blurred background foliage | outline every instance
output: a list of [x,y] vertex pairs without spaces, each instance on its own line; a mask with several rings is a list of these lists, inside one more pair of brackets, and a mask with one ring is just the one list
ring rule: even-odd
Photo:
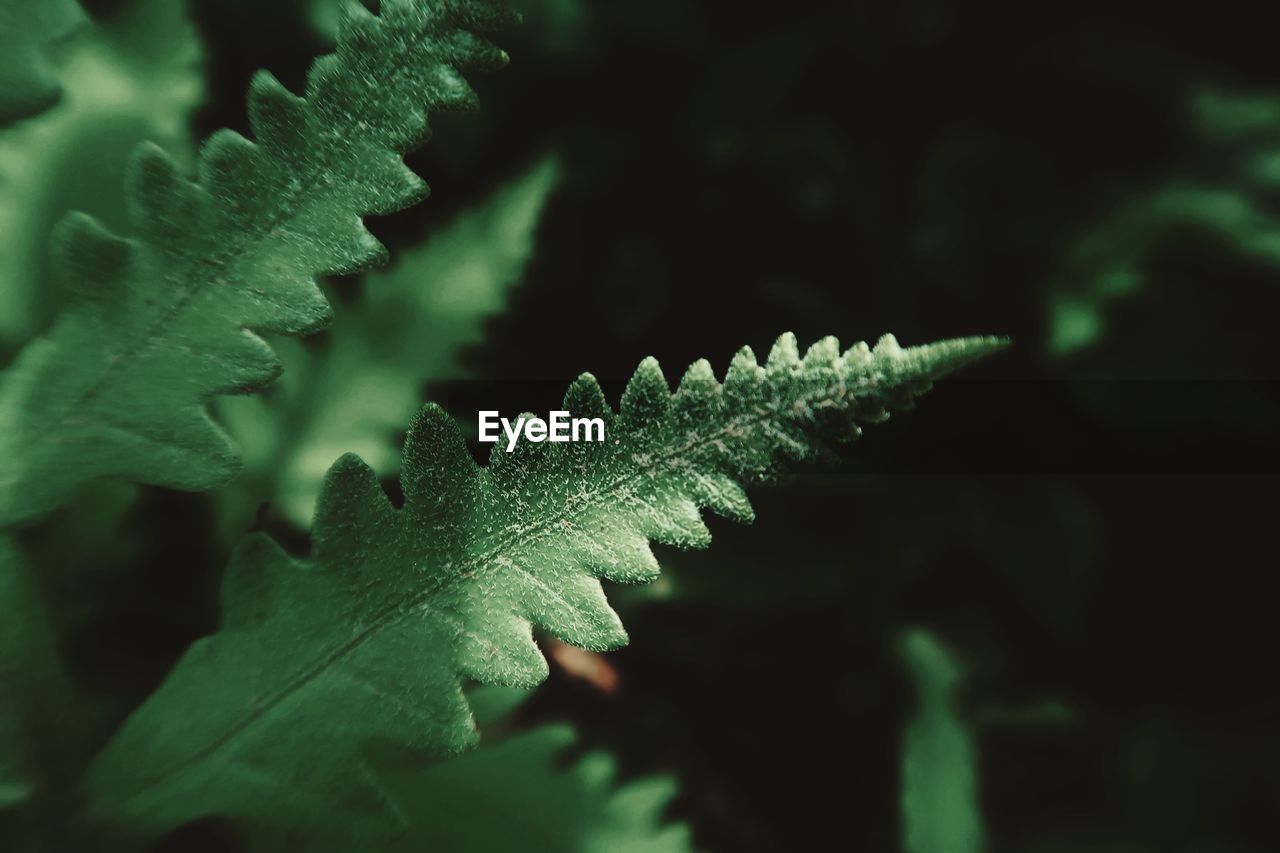
[[[601,660],[552,645],[553,678],[525,702],[505,701],[480,752],[423,774],[397,771],[430,829],[415,849],[704,849],[737,851],[822,848],[925,851],[1261,851],[1275,848],[1270,817],[1280,792],[1280,695],[1271,676],[1280,345],[1280,71],[1272,22],[1261,4],[1228,2],[1205,8],[1088,2],[1051,10],[1004,3],[915,0],[891,4],[799,1],[758,10],[721,0],[518,0],[526,25],[503,38],[512,67],[477,80],[482,113],[438,117],[433,144],[409,161],[434,187],[429,203],[371,224],[398,260],[391,269],[333,282],[335,327],[286,351],[291,371],[271,394],[219,408],[247,451],[244,478],[208,496],[104,486],[0,548],[7,579],[29,563],[39,589],[5,580],[6,601],[44,601],[49,623],[6,622],[7,670],[30,698],[29,727],[5,738],[58,745],[26,761],[66,778],[158,681],[187,643],[216,625],[218,577],[233,540],[261,528],[302,552],[317,476],[344,449],[365,453],[395,493],[394,458],[406,410],[431,397],[472,425],[476,409],[547,410],[582,369],[618,384],[646,353],[673,370],[705,355],[721,370],[744,340],[759,349],[782,329],[854,340],[893,330],[905,344],[980,331],[1012,335],[1017,347],[997,363],[939,388],[922,413],[868,433],[835,476],[801,471],[786,488],[758,494],[752,529],[713,520],[710,553],[660,553],[667,574],[654,587],[616,591],[633,645]],[[62,300],[42,247],[62,211],[83,208],[122,229],[120,185],[130,148],[148,138],[189,161],[196,141],[222,125],[245,130],[244,94],[251,73],[264,66],[297,91],[310,60],[332,43],[336,0],[95,0],[83,4],[93,21],[51,44],[43,59],[62,96],[54,108],[0,130],[0,349],[6,357],[50,323]],[[213,824],[180,832],[167,849],[243,849],[251,840]],[[0,810],[26,798],[27,774],[0,762]],[[56,663],[35,652],[56,641]]]

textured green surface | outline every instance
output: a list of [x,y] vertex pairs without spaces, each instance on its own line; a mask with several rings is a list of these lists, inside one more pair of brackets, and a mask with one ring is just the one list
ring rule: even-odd
[[[540,228],[531,272],[464,360],[477,379],[420,388],[470,428],[477,408],[541,412],[559,400],[540,383],[588,368],[615,380],[648,351],[673,371],[707,353],[719,371],[736,345],[790,327],[808,344],[831,327],[921,341],[993,328],[1020,341],[1012,357],[941,387],[925,413],[871,432],[840,472],[803,471],[782,489],[749,491],[759,520],[748,528],[710,517],[711,552],[653,547],[664,574],[656,584],[606,589],[633,647],[607,656],[543,644],[553,673],[513,720],[482,727],[481,751],[547,721],[571,721],[583,742],[556,758],[567,769],[587,746],[616,755],[621,779],[672,773],[682,785],[667,814],[688,821],[705,851],[900,851],[903,736],[919,706],[891,645],[906,625],[925,625],[965,662],[952,720],[973,732],[988,850],[1272,853],[1280,785],[1274,668],[1274,513],[1280,443],[1277,253],[1280,58],[1269,3],[1127,9],[1112,2],[1078,4],[1054,18],[952,0],[880,6],[812,0],[748,10],[677,0],[513,0],[526,22],[501,38],[514,72],[477,79],[482,115],[432,117],[436,139],[407,162],[437,190],[431,202],[368,224],[398,257],[552,149],[567,176]],[[80,828],[79,767],[163,679],[190,644],[222,624],[218,601],[232,530],[264,529],[296,557],[310,552],[268,475],[242,500],[258,467],[246,446],[244,474],[221,489],[189,494],[125,482],[99,482],[13,536],[39,594],[0,606],[0,644],[14,625],[52,625],[58,661],[23,652],[24,684],[0,683],[0,705],[16,708],[22,804],[0,811],[0,851],[97,851],[93,827]],[[195,10],[207,88],[197,111],[174,99],[198,138],[223,125],[247,134],[246,89],[257,67],[302,93],[309,63],[336,42],[336,15],[314,29],[306,11],[324,0],[80,0],[101,28],[148,4],[157,36],[169,9]],[[26,145],[0,167],[19,219],[0,222],[0,250],[41,255],[57,206],[85,210],[125,237],[124,124],[103,119],[59,168],[49,160],[70,143]],[[83,29],[45,49],[64,95],[50,110],[0,129],[0,148],[60,115],[82,89],[105,107],[119,57],[68,78],[80,49],[108,33]],[[40,280],[0,281],[0,300],[22,298],[16,331],[0,344],[0,366],[66,305],[44,263]],[[335,309],[335,329],[297,347],[319,362],[344,334],[363,334],[364,280],[320,280]],[[152,849],[243,853],[247,823],[207,819]],[[59,660],[76,689],[67,726],[31,703]],[[190,68],[153,62],[137,94],[160,102]],[[366,457],[396,502],[387,447],[401,445],[407,418]],[[83,740],[52,777],[47,746]],[[613,669],[597,688],[569,673]],[[451,819],[406,804],[415,824]],[[335,845],[345,852],[378,849],[374,838]],[[240,522],[222,526],[223,506],[239,500]],[[156,137],[149,116],[128,133]]]
[[59,229],[54,250],[77,291],[78,306],[64,314],[49,335],[23,350],[0,383],[0,523],[28,520],[57,505],[87,479],[114,476],[185,489],[205,489],[227,480],[239,467],[236,450],[205,409],[213,395],[257,389],[278,375],[279,361],[257,332],[300,334],[327,325],[332,310],[315,283],[317,274],[350,272],[380,260],[386,252],[362,225],[361,215],[395,211],[423,197],[427,188],[399,156],[427,137],[427,111],[471,106],[475,97],[460,71],[502,65],[506,55],[474,34],[508,22],[510,14],[484,1],[456,3],[431,0],[389,0],[377,18],[352,3],[341,29],[337,53],[316,62],[308,76],[305,99],[296,98],[267,73],[255,78],[249,96],[254,143],[229,130],[216,134],[203,146],[195,184],[180,175],[159,148],[143,147],[134,159],[128,190],[135,238],[122,241],[86,217],[72,216]]
[[269,500],[300,528],[309,527],[322,480],[333,460],[347,452],[356,453],[381,476],[394,474],[398,459],[393,440],[421,404],[424,383],[465,376],[459,357],[461,350],[480,341],[482,321],[505,306],[507,291],[517,283],[533,250],[533,237],[544,203],[559,177],[556,161],[546,159],[434,234],[427,243],[404,252],[390,269],[367,274],[359,302],[344,306],[322,347],[309,349],[285,339],[277,347],[286,369],[281,381],[263,395],[222,398],[217,411],[244,453],[245,475],[226,491],[227,524],[242,534],[258,505]]
[[59,95],[59,85],[46,53],[51,44],[74,28],[84,17],[75,0],[0,0],[0,125],[37,113],[55,103]]
[[790,334],[780,337],[763,368],[747,348],[735,356],[722,387],[705,360],[691,366],[673,395],[657,363],[649,358],[636,370],[614,416],[594,379],[584,374],[568,389],[564,407],[575,414],[608,418],[606,443],[522,444],[511,454],[496,449],[487,468],[475,465],[453,420],[433,404],[421,410],[409,432],[402,467],[403,510],[392,507],[371,470],[355,456],[346,456],[331,469],[319,501],[310,560],[295,561],[266,536],[252,536],[237,551],[224,582],[222,631],[193,645],[167,681],[127,723],[89,771],[87,791],[95,816],[154,833],[201,815],[222,814],[270,822],[301,822],[336,813],[346,827],[374,832],[364,821],[394,821],[398,811],[359,751],[371,738],[438,754],[463,750],[477,738],[459,680],[530,687],[544,679],[548,668],[531,635],[534,624],[584,649],[606,650],[626,643],[626,633],[605,599],[599,579],[642,583],[658,576],[649,540],[693,548],[710,542],[698,507],[747,522],[753,513],[740,484],[770,480],[781,458],[813,458],[824,440],[856,437],[857,421],[878,422],[928,389],[931,380],[1005,346],[998,338],[968,338],[903,349],[888,335],[873,350],[860,343],[842,354],[835,338],[822,339],[801,358]]

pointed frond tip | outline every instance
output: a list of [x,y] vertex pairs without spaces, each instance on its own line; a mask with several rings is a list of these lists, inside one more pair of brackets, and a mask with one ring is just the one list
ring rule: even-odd
[[479,35],[511,19],[504,4],[490,0],[385,0],[376,16],[357,2],[347,2],[335,52],[314,62],[300,97],[265,72],[253,78],[249,94],[251,139],[227,129],[214,134],[202,145],[194,181],[156,146],[142,145],[134,157],[124,190],[133,238],[124,241],[77,217],[59,230],[54,250],[79,299],[63,313],[49,334],[20,353],[0,381],[0,507],[0,526],[30,521],[57,507],[87,481],[109,477],[190,490],[213,489],[236,471],[235,454],[204,409],[214,396],[259,390],[276,377],[277,359],[258,333],[305,334],[329,324],[333,310],[316,282],[322,275],[354,273],[386,260],[386,249],[366,228],[362,217],[396,212],[425,198],[427,186],[405,163],[402,155],[426,141],[431,113],[475,106],[476,96],[463,74],[502,65],[507,56]]
[[[904,369],[927,372],[929,379],[939,379],[1010,347],[1012,343],[1009,338],[996,336],[971,336],[944,340],[900,350]],[[885,335],[876,348],[887,345],[897,346],[896,339],[891,335]]]
[[[1006,345],[997,338],[973,338],[903,349],[891,338],[842,350],[835,338],[824,338],[801,355],[793,335],[781,336],[763,366],[748,347],[734,357],[722,385],[704,360],[689,367],[673,392],[656,360],[643,361],[622,395],[616,416],[590,374],[573,381],[564,399],[568,411],[605,421],[605,441],[519,444],[511,453],[496,451],[486,468],[472,461],[456,423],[435,404],[422,408],[409,430],[402,470],[404,508],[394,509],[370,468],[348,454],[333,467],[321,493],[310,558],[297,561],[264,537],[237,551],[225,578],[222,632],[197,642],[100,755],[89,774],[88,793],[95,815],[160,832],[194,818],[216,814],[263,821],[309,823],[322,810],[349,827],[357,825],[340,804],[382,803],[374,819],[393,825],[398,811],[376,774],[361,762],[361,743],[373,739],[441,754],[468,748],[477,736],[461,686],[465,679],[529,688],[547,677],[547,665],[533,637],[535,628],[587,649],[606,650],[626,643],[627,634],[605,597],[601,581],[644,582],[659,574],[650,543],[703,548],[711,542],[701,509],[746,522],[754,517],[743,487],[769,480],[785,460],[815,457],[826,442],[856,438],[859,422],[877,422],[926,391],[931,380]],[[262,792],[287,789],[298,808],[293,812]]]

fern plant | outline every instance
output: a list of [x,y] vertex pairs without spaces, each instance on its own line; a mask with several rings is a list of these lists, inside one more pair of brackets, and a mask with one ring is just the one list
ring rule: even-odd
[[184,172],[192,167],[196,148],[187,124],[205,96],[201,45],[183,3],[166,0],[132,0],[115,15],[83,29],[61,51],[56,76],[64,94],[55,108],[0,133],[0,281],[0,350],[6,358],[48,324],[62,306],[61,287],[47,258],[48,238],[56,223],[72,210],[84,211],[112,230],[127,230],[128,220],[120,186],[130,152],[145,140],[161,146]]
[[935,636],[921,628],[905,631],[898,639],[899,654],[914,680],[918,710],[904,733],[901,770],[902,849],[908,853],[980,853],[986,845],[979,806],[975,737],[958,710],[957,695],[964,674],[959,664]]
[[[844,350],[830,337],[800,355],[794,336],[783,335],[762,367],[748,348],[737,353],[721,384],[705,360],[688,369],[674,394],[655,360],[642,362],[613,411],[594,377],[582,375],[564,397],[566,410],[606,422],[607,440],[597,444],[529,444],[497,449],[485,468],[474,463],[455,422],[431,404],[413,418],[401,464],[404,507],[393,506],[369,464],[350,452],[332,466],[319,489],[310,556],[296,558],[262,533],[241,543],[225,573],[221,628],[193,645],[90,763],[76,794],[45,790],[79,774],[98,733],[63,739],[64,723],[45,709],[74,706],[75,679],[58,666],[54,620],[12,619],[0,633],[0,671],[23,689],[0,700],[0,813],[22,812],[19,836],[57,845],[63,817],[84,807],[83,820],[66,822],[139,847],[198,817],[232,817],[261,838],[351,850],[414,827],[408,843],[447,847],[475,824],[425,825],[415,817],[453,795],[459,810],[474,806],[466,762],[431,763],[475,744],[477,728],[468,681],[529,689],[548,675],[534,630],[598,652],[622,645],[628,638],[600,583],[650,581],[659,573],[650,542],[693,548],[709,544],[701,508],[744,522],[753,516],[743,487],[772,480],[785,460],[807,460],[914,402],[933,380],[1003,346],[998,338],[964,338],[903,350],[891,336]],[[53,255],[76,299],[46,335],[21,351],[0,382],[0,526],[27,522],[57,507],[88,482],[104,476],[202,491],[226,481],[240,464],[238,451],[206,410],[216,396],[261,390],[283,366],[261,334],[300,335],[329,323],[331,310],[316,277],[365,269],[386,254],[361,217],[402,209],[427,191],[401,157],[427,136],[427,113],[473,103],[463,72],[502,64],[506,56],[481,37],[512,17],[490,0],[382,0],[379,15],[347,2],[338,29],[336,54],[315,64],[300,98],[263,73],[249,91],[253,142],[228,131],[212,137],[198,157],[194,181],[156,145],[139,148],[127,175],[128,238],[118,237],[87,215],[68,216],[53,240]],[[285,511],[301,524],[310,518],[315,486],[309,463],[336,445],[362,450],[378,467],[387,432],[417,400],[416,386],[475,331],[435,310],[392,340],[378,339],[378,300],[370,299],[313,365],[299,349],[296,374],[314,387],[263,458],[263,490],[296,497]],[[582,848],[688,849],[683,827],[658,828],[671,783],[632,783],[614,792],[608,759],[587,758],[571,776],[600,828],[575,827],[572,840]],[[528,252],[528,232],[555,174],[546,164],[511,208],[533,207],[512,226],[510,258],[489,248],[490,302],[445,263],[440,286],[467,286],[472,321],[513,281]],[[393,379],[388,406],[355,433],[334,422],[373,365],[382,361]],[[19,547],[0,540],[0,598],[24,616],[45,616]],[[535,760],[529,783],[543,789],[550,757],[572,739],[565,729],[541,729],[524,736]],[[226,407],[258,439],[265,416],[253,406]],[[499,751],[485,755],[511,772],[522,763]],[[365,284],[409,291],[406,276]],[[417,316],[432,290],[404,297]],[[387,745],[410,766],[388,767]],[[429,251],[407,266],[417,280]]]
[[[688,826],[665,819],[662,812],[677,793],[676,779],[667,776],[624,779],[612,755],[594,750],[581,755],[581,742],[573,728],[562,723],[545,724],[514,733],[502,731],[530,694],[519,689],[484,687],[467,692],[477,724],[498,736],[486,739],[484,747],[449,761],[425,764],[418,760],[384,771],[381,778],[414,824],[394,846],[417,853],[437,850],[504,853],[512,850],[581,851],[585,853],[687,853],[693,849]],[[326,843],[312,836],[296,839],[310,850],[348,851],[351,841],[339,835]],[[272,839],[258,832],[253,838],[255,845]],[[298,846],[279,842],[274,849],[288,849]]]
[[282,380],[262,395],[226,397],[218,401],[217,413],[242,450],[246,472],[217,496],[236,538],[247,528],[246,519],[265,500],[302,530],[309,527],[323,477],[332,461],[344,452],[356,452],[380,475],[394,474],[398,454],[393,439],[419,407],[423,384],[464,376],[459,353],[481,339],[481,321],[504,306],[507,292],[519,279],[532,251],[541,210],[558,179],[558,162],[547,158],[438,231],[424,245],[405,250],[391,268],[365,273],[360,299],[344,308],[320,347],[306,348],[301,341],[282,340],[277,347],[286,368]]
[[361,750],[374,740],[435,754],[457,753],[476,739],[461,679],[531,688],[548,670],[532,636],[536,624],[569,643],[600,651],[625,644],[627,634],[605,600],[600,579],[629,583],[651,580],[659,573],[649,541],[700,548],[710,541],[699,507],[742,521],[753,518],[742,485],[770,480],[784,458],[809,459],[821,453],[826,441],[856,438],[859,422],[881,422],[891,410],[907,408],[936,378],[1004,346],[998,338],[966,338],[903,350],[891,336],[841,352],[836,338],[821,340],[800,357],[794,336],[783,335],[762,367],[748,348],[737,353],[721,385],[705,360],[690,366],[673,395],[656,360],[643,361],[613,412],[595,379],[585,373],[568,388],[564,409],[608,422],[605,443],[521,444],[511,454],[497,448],[484,469],[473,462],[455,422],[436,405],[423,407],[409,430],[402,467],[403,509],[392,506],[369,467],[350,454],[333,465],[320,495],[309,559],[294,559],[266,536],[253,535],[236,551],[224,581],[222,630],[192,646],[160,689],[133,715],[90,768],[85,789],[92,815],[151,835],[204,815],[219,814],[262,823],[325,822],[362,838],[405,820]]
[[26,521],[56,506],[86,481],[107,475],[186,489],[205,489],[229,479],[238,466],[237,452],[205,410],[211,396],[257,389],[275,377],[280,364],[258,333],[302,334],[327,324],[332,310],[315,283],[316,275],[356,271],[382,258],[384,249],[363,226],[361,216],[398,210],[423,197],[427,187],[402,163],[401,154],[427,137],[427,112],[471,106],[475,96],[461,72],[503,65],[505,54],[478,35],[510,22],[511,13],[487,0],[387,0],[376,17],[357,4],[346,5],[335,54],[314,64],[303,97],[296,97],[267,73],[254,78],[249,97],[254,143],[228,130],[214,135],[203,147],[195,183],[182,176],[159,148],[144,146],[135,156],[127,191],[136,239],[119,239],[84,216],[71,216],[59,229],[54,248],[64,274],[78,292],[78,305],[63,315],[49,335],[23,349],[0,383],[0,525]]
[[1132,193],[1087,229],[1067,256],[1053,283],[1048,302],[1050,326],[1047,348],[1054,356],[1069,357],[1096,348],[1108,337],[1108,326],[1116,307],[1153,286],[1148,264],[1160,245],[1191,233],[1210,236],[1235,255],[1271,269],[1280,264],[1280,224],[1273,201],[1280,180],[1280,161],[1274,141],[1280,128],[1280,100],[1273,95],[1252,95],[1213,90],[1194,91],[1188,99],[1189,119],[1195,130],[1191,147],[1193,152],[1171,180]]
[[60,92],[47,52],[54,42],[64,36],[82,21],[83,15],[75,0],[42,0],[36,3],[25,0],[0,0],[0,125],[38,113],[56,101]]

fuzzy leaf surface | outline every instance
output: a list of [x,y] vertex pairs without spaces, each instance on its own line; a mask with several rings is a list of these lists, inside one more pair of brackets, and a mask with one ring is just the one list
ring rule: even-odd
[[854,438],[860,422],[881,422],[891,409],[906,409],[936,378],[1004,346],[998,338],[969,338],[904,349],[888,335],[873,350],[861,343],[842,353],[835,338],[822,339],[801,358],[793,335],[783,335],[762,367],[748,348],[736,355],[721,385],[705,360],[691,366],[673,395],[656,361],[647,358],[634,373],[614,413],[595,380],[586,373],[570,386],[563,407],[577,416],[605,419],[605,442],[520,443],[512,454],[497,445],[487,468],[475,464],[454,421],[436,405],[423,407],[409,430],[402,467],[403,509],[391,505],[370,468],[351,454],[332,467],[320,496],[309,559],[294,559],[266,536],[250,536],[234,555],[224,583],[223,629],[192,646],[165,683],[124,726],[90,770],[87,794],[97,817],[159,832],[202,815],[218,814],[268,823],[339,814],[347,827],[374,821],[392,831],[405,817],[360,750],[373,741],[438,755],[471,747],[477,736],[462,690],[462,679],[529,688],[546,678],[548,666],[533,639],[534,625],[584,649],[607,650],[624,644],[628,636],[604,596],[601,579],[629,583],[653,580],[659,572],[649,542],[701,548],[710,542],[699,508],[747,522],[753,513],[741,486],[770,480],[784,459],[810,459],[822,453],[825,441]]
[[508,23],[510,14],[485,0],[386,0],[378,17],[349,3],[335,53],[316,62],[300,99],[265,72],[254,79],[249,96],[253,142],[229,130],[217,133],[202,147],[195,182],[184,178],[159,148],[144,145],[134,158],[127,190],[134,238],[120,239],[84,216],[72,216],[60,226],[53,250],[78,294],[78,306],[64,313],[50,333],[22,350],[0,382],[0,524],[27,520],[60,504],[84,481],[109,476],[189,490],[209,489],[233,476],[240,462],[234,445],[209,416],[206,402],[215,395],[256,390],[277,376],[280,363],[258,332],[301,334],[328,324],[332,309],[315,282],[318,275],[349,273],[381,260],[386,252],[365,228],[361,216],[396,211],[424,197],[426,185],[404,165],[401,154],[426,139],[428,111],[472,106],[476,97],[461,72],[503,65],[506,55],[476,34]]
[[398,457],[394,439],[422,403],[423,384],[465,376],[459,353],[480,341],[483,320],[501,309],[533,252],[535,231],[544,205],[559,176],[557,161],[547,158],[438,231],[424,245],[402,252],[393,266],[365,274],[360,300],[345,306],[320,346],[305,348],[301,342],[284,339],[276,346],[286,366],[282,380],[262,395],[221,398],[217,412],[242,449],[246,474],[220,496],[230,526],[243,533],[254,510],[268,499],[298,528],[309,529],[322,481],[332,461],[345,452],[357,452],[381,477],[395,473]]

